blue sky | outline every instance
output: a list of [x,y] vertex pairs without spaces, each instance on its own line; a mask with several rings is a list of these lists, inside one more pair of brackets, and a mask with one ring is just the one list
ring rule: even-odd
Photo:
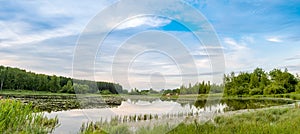
[[[112,18],[109,24],[96,29],[114,29],[97,50],[94,66],[89,68],[94,69],[96,80],[106,81],[125,82],[126,88],[136,87],[145,89],[149,87],[162,88],[173,88],[182,84],[182,75],[193,77],[194,73],[181,74],[180,64],[187,68],[191,66],[187,61],[181,50],[161,44],[159,49],[177,53],[180,58],[174,60],[169,54],[152,51],[142,53],[134,58],[128,57],[132,62],[127,70],[128,76],[115,78],[112,72],[124,69],[121,63],[124,59],[120,58],[120,63],[114,61],[116,54],[121,50],[120,57],[125,57],[139,50],[150,49],[152,41],[160,39],[154,35],[146,39],[137,35],[151,30],[166,33],[180,41],[193,59],[200,80],[211,80],[213,73],[210,58],[216,55],[224,55],[225,73],[244,71],[250,71],[259,66],[268,71],[274,68],[287,68],[293,73],[300,73],[300,1],[294,0],[253,0],[249,1],[225,0],[209,0],[205,1],[185,0],[184,2],[194,7],[189,9],[181,9],[181,5],[173,8],[179,8],[169,13],[180,18],[190,18],[185,21],[196,27],[206,22],[193,21],[193,16],[189,15],[189,10],[196,10],[202,14],[214,29],[220,42],[220,47],[207,45],[205,48],[192,33],[201,32],[201,28],[195,31],[191,31],[176,21],[164,16],[139,16],[117,24],[111,14],[106,15]],[[70,0],[60,1],[7,1],[1,0],[0,5],[0,65],[18,67],[40,73],[54,74],[72,77],[73,58],[78,39],[95,16],[118,2],[113,0],[95,1],[91,0],[76,3]],[[132,5],[126,5],[124,14],[134,13]],[[168,44],[177,42],[160,41],[163,43]],[[152,8],[144,4],[140,4],[144,8]],[[212,53],[220,49],[224,53]],[[90,36],[96,38],[98,36]]]

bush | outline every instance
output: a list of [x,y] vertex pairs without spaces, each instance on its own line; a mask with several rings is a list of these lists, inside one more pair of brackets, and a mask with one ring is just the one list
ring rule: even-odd
[[268,86],[264,89],[264,94],[266,95],[275,94],[279,94],[284,93],[285,88],[281,86],[273,84]]
[[255,88],[251,90],[250,91],[250,95],[262,95],[263,94],[263,90],[259,88]]
[[112,93],[108,90],[104,90],[100,91],[100,94],[107,95],[107,94],[111,94]]

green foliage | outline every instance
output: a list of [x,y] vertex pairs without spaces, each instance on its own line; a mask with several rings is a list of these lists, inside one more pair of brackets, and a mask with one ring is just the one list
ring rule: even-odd
[[72,80],[68,80],[67,84],[63,86],[61,92],[64,93],[74,93],[75,92],[74,89],[73,85],[71,81]]
[[275,94],[280,94],[284,93],[286,89],[283,87],[279,85],[274,84],[270,84],[272,85],[268,85],[264,90],[264,94],[266,95]]
[[56,92],[60,90],[61,89],[60,82],[60,78],[54,75],[54,76],[51,77],[49,83],[49,87],[51,92]]
[[75,92],[81,94],[90,93],[89,89],[90,91],[90,87],[88,85],[84,84],[79,84],[75,83],[73,86],[75,91],[77,91]]
[[252,95],[259,95],[263,94],[263,91],[259,88],[253,88],[252,90],[251,88],[249,94]]
[[108,90],[102,90],[100,93],[104,95],[107,95],[112,93]]
[[130,131],[128,126],[119,124],[117,122],[113,121],[109,123],[107,122],[95,122],[97,123],[90,122],[86,124],[83,124],[80,130],[80,133],[85,134],[117,134],[130,134]]
[[294,92],[297,87],[296,84],[297,86],[298,81],[295,76],[288,72],[286,68],[285,72],[278,69],[274,69],[268,73],[263,70],[259,68],[256,68],[252,73],[248,73],[242,72],[237,75],[236,76],[234,72],[229,75],[225,75],[224,78],[225,89],[224,90],[225,95],[232,96],[253,95],[260,95],[265,94],[263,95],[277,94],[290,93]]
[[[72,86],[73,86],[72,79],[70,78],[59,76],[54,76],[56,75],[51,76],[42,74],[36,74],[32,72],[28,72],[25,70],[15,68],[0,66],[0,90],[4,89],[7,90],[22,90],[43,91],[50,91],[54,93],[60,92],[65,93],[75,93],[75,92]],[[84,80],[76,80],[77,83],[87,85],[93,90],[89,90],[89,92],[93,93],[97,93],[100,91],[104,90],[108,90],[112,93],[114,94],[123,93],[123,89],[121,85],[113,83],[105,82],[99,82]]]
[[[300,124],[300,113],[299,109],[271,109],[269,110],[252,112],[248,113],[240,114],[232,116],[219,116],[214,119],[214,123],[210,122],[205,123],[201,124],[196,121],[190,124],[182,123],[176,128],[169,132],[171,134],[183,133],[181,134],[190,133],[198,133],[200,132],[206,134],[212,133],[217,134],[242,134],[246,133],[251,134],[258,134],[256,133],[265,134],[270,133],[279,134],[283,134],[298,133],[300,130],[300,126],[297,124]],[[156,131],[154,130],[147,130],[150,131]]]
[[221,93],[223,90],[223,85],[210,84],[210,81],[206,82],[202,81],[201,83],[197,83],[193,85],[189,84],[189,86],[187,87],[183,85],[179,88],[172,90],[170,89],[166,90],[162,90],[164,96],[165,95],[169,94],[171,95],[188,94],[207,94],[211,92],[214,93]]
[[0,132],[3,133],[24,133],[28,134],[35,133],[48,133],[52,132],[55,127],[56,127],[58,123],[58,119],[56,118],[51,119],[45,118],[43,114],[39,113],[34,113],[35,111],[30,103],[26,105],[24,104],[19,101],[9,100],[0,100]]
[[248,112],[234,115],[230,116],[218,116],[213,119],[213,121],[209,121],[204,123],[201,123],[195,120],[192,122],[184,122],[180,124],[175,128],[167,123],[163,124],[156,124],[149,126],[144,126],[137,129],[133,132],[129,130],[130,126],[118,123],[113,120],[112,122],[100,122],[84,124],[81,128],[81,133],[125,133],[148,134],[155,134],[168,132],[170,134],[191,134],[198,133],[211,134],[209,133],[218,134],[245,134],[243,133],[255,134],[259,133],[266,134],[270,133],[281,134],[285,134],[296,133],[300,132],[300,110],[298,105],[295,105],[295,108],[280,108],[276,109],[260,110],[253,112]]
[[297,86],[296,84],[296,90],[295,88],[296,93],[300,93],[300,82],[298,82]]

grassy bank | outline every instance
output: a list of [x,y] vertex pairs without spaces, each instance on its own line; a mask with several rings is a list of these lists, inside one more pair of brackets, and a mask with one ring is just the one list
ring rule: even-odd
[[27,134],[32,133],[47,133],[52,132],[52,130],[56,127],[58,123],[58,119],[56,118],[50,119],[46,118],[43,114],[39,113],[34,113],[36,112],[33,108],[31,104],[29,104],[25,105],[19,101],[4,99],[0,101],[0,132],[3,133],[23,133]]
[[[222,116],[214,118],[214,123],[210,122],[204,124],[200,124],[196,122],[189,124],[181,124],[175,129],[169,132],[173,134],[178,133],[209,133],[222,134],[226,133],[230,134],[234,133],[239,134],[247,133],[249,134],[266,133],[264,134],[270,133],[277,134],[275,133],[282,134],[287,134],[296,133],[300,132],[300,109],[298,108],[292,109],[288,109],[273,109],[248,113],[244,113],[239,115],[229,116]],[[154,131],[156,130],[151,130]]]
[[[300,133],[300,108],[297,104],[294,108],[281,108],[271,109],[245,113],[236,114],[232,116],[225,115],[216,117],[213,121],[208,122],[204,123],[199,123],[197,120],[192,123],[183,123],[179,124],[176,128],[167,133],[174,134],[207,133],[220,134],[230,134],[234,133],[239,134],[249,133],[247,134],[268,133],[281,134]],[[113,126],[109,129],[101,123],[91,123],[87,125],[82,127],[81,132],[85,134],[94,133],[107,133],[102,130],[106,130],[110,133],[130,133],[130,127],[123,124],[119,124],[114,122]],[[166,132],[172,128],[172,127],[166,124],[164,125],[158,125],[151,127],[140,128],[134,133],[141,134],[153,134]]]
[[47,91],[40,91],[24,90],[1,90],[0,93],[0,95],[50,95],[48,96],[55,95],[70,96],[75,96],[75,94],[63,93],[55,93]]

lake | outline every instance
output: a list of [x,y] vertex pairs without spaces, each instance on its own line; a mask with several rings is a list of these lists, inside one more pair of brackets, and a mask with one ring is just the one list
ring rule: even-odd
[[267,107],[287,104],[291,104],[295,101],[280,99],[230,99],[214,100],[210,100],[209,106],[207,103],[208,100],[202,99],[195,101],[180,101],[168,100],[154,99],[150,100],[140,99],[129,99],[122,101],[119,106],[113,105],[102,107],[92,108],[78,109],[74,109],[65,111],[49,112],[51,113],[45,112],[46,117],[53,117],[57,116],[59,118],[60,126],[55,129],[54,133],[78,133],[83,123],[93,121],[110,122],[113,118],[121,122],[129,124],[134,129],[142,125],[149,124],[154,124],[158,122],[165,121],[175,123],[179,123],[183,121],[187,117],[200,118],[198,119],[207,120],[216,114],[220,114],[229,111],[244,109],[254,109]]

